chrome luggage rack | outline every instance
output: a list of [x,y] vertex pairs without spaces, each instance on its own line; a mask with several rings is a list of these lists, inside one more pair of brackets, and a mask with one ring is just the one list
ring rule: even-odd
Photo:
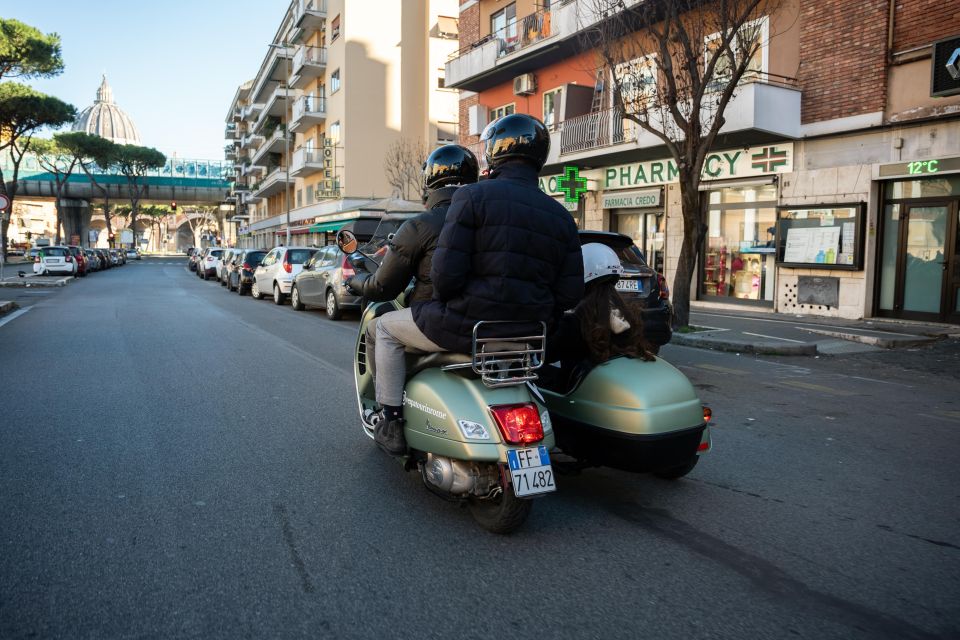
[[[478,375],[485,386],[493,388],[519,385],[538,380],[535,371],[543,365],[546,341],[546,322],[482,321],[473,326],[471,362],[442,366],[443,371],[470,367]],[[541,328],[540,334],[503,337],[480,337],[481,329],[494,325],[529,325],[539,324]]]

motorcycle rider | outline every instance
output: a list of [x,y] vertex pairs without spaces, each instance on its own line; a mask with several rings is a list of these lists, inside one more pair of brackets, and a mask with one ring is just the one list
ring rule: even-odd
[[432,260],[433,298],[416,306],[382,316],[377,325],[377,400],[384,408],[384,419],[377,425],[375,436],[379,445],[391,454],[401,454],[407,449],[403,433],[403,389],[405,381],[405,350],[471,352],[473,327],[480,321],[546,322],[552,329],[564,311],[577,305],[584,291],[582,258],[576,225],[567,210],[538,188],[538,174],[549,152],[550,136],[542,122],[526,114],[511,114],[489,124],[480,137],[492,179],[464,186],[454,193]]
[[[450,144],[434,150],[427,158],[422,169],[424,206],[428,209],[403,223],[387,246],[387,251],[379,268],[375,273],[359,273],[347,279],[345,284],[354,294],[375,302],[395,299],[414,279],[414,287],[406,305],[412,307],[433,298],[433,287],[430,277],[432,258],[452,196],[459,186],[478,182],[479,164],[473,153],[462,146]],[[376,371],[375,342],[377,321],[368,325],[366,340],[368,360]]]

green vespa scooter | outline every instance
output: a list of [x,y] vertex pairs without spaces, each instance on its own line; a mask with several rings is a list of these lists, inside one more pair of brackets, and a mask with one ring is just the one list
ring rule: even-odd
[[[404,400],[405,436],[410,453],[398,458],[406,470],[418,470],[426,487],[443,498],[467,504],[475,520],[484,528],[495,533],[511,533],[527,519],[532,507],[532,498],[557,490],[549,453],[555,444],[550,418],[531,382],[537,379],[535,370],[541,366],[546,338],[544,325],[539,334],[527,334],[509,338],[487,337],[498,323],[480,323],[474,328],[472,354],[439,353],[408,355]],[[405,293],[396,300],[369,305],[362,314],[354,361],[354,375],[362,429],[371,440],[378,419],[372,366],[367,357],[367,328],[379,315],[404,307]],[[375,271],[377,263],[358,251],[357,238],[349,231],[341,230],[336,237],[338,245],[356,270]],[[495,333],[502,335],[504,327],[500,326]]]

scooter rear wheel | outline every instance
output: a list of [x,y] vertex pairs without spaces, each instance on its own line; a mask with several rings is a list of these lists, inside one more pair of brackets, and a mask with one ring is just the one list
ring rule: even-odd
[[479,525],[488,531],[499,534],[508,534],[520,527],[528,517],[532,508],[532,500],[516,498],[509,486],[497,499],[473,499],[468,503],[472,516]]

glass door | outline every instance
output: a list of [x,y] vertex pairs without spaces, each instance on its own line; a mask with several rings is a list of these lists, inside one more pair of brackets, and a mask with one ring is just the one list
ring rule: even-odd
[[915,319],[960,321],[960,225],[957,201],[948,202],[901,203],[886,205],[884,219],[884,238],[882,247],[879,295],[879,310],[889,310],[888,315]]

